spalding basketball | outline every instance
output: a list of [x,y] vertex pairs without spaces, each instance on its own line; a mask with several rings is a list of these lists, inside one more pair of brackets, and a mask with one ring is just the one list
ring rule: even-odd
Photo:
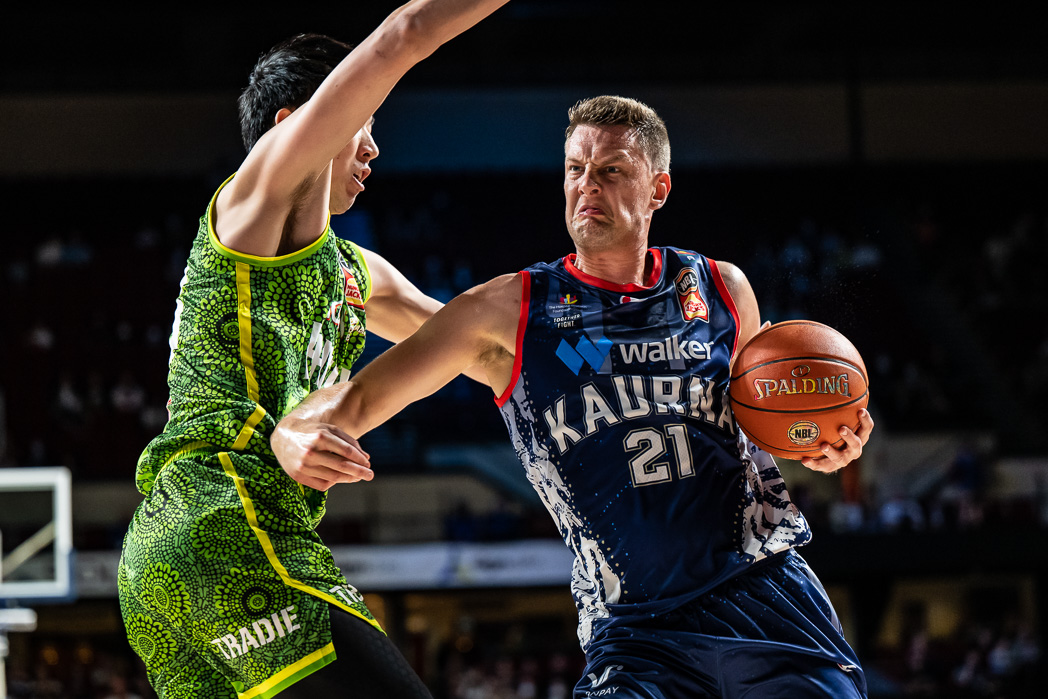
[[867,372],[860,354],[846,337],[831,327],[809,320],[795,320],[777,323],[758,333],[739,352],[734,364],[729,389],[731,405],[737,422],[745,434],[762,449],[776,456],[792,459],[821,456],[820,445],[826,441],[838,449],[845,443],[838,430],[845,425],[857,431],[859,424],[858,411],[867,406],[869,397]]

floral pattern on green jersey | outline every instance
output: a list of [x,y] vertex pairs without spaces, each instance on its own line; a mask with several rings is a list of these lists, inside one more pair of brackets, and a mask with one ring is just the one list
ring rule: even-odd
[[292,602],[287,587],[274,575],[273,571],[249,571],[233,568],[223,576],[216,586],[214,596],[216,609],[220,617],[229,619],[231,623],[238,627],[278,609],[288,606]]
[[[268,438],[277,421],[297,405],[311,391],[345,377],[364,348],[366,317],[360,302],[370,294],[370,278],[359,249],[331,233],[305,257],[271,265],[239,263],[211,244],[206,217],[202,217],[180,293],[175,346],[168,376],[171,418],[164,431],[147,446],[137,468],[138,490],[148,494],[159,471],[182,447],[198,441],[220,450],[231,449],[259,404],[265,411],[265,417],[250,433],[242,450],[273,458]],[[243,333],[248,327],[251,337],[249,362],[257,381],[258,401],[251,395],[241,345]],[[249,314],[244,315],[238,303],[238,293],[244,297],[245,281],[250,294]]]
[[190,536],[191,546],[202,559],[211,559],[232,560],[242,557],[244,545],[255,545],[243,511],[228,509],[221,509],[209,513],[193,521],[190,526]]
[[272,674],[272,669],[263,659],[253,657],[251,653],[238,658],[237,669],[237,674],[241,677],[243,682],[248,686],[254,686],[268,680]]
[[[191,648],[195,656],[223,664],[226,676],[251,687],[330,643],[328,619],[329,599],[338,599],[371,623],[374,616],[352,595],[339,590],[347,584],[329,551],[311,531],[269,535],[264,548],[248,521],[234,484],[217,457],[187,456],[166,469],[158,482],[157,495],[183,492],[175,477],[178,470],[197,483],[195,503],[180,515],[177,531],[158,536],[137,526],[129,530],[118,574],[121,609],[133,648],[145,655],[167,647],[168,636],[154,634],[149,619],[156,619],[179,643],[178,649]],[[230,453],[228,466],[259,499],[251,498],[250,508],[255,514],[268,506],[264,493],[279,486],[286,476],[272,472],[261,457]],[[174,675],[162,664],[147,659],[146,666],[154,679],[178,690],[197,677],[203,684],[197,696],[228,696],[215,693],[215,687],[225,688],[229,684],[213,684],[202,660],[194,673]],[[291,579],[299,582],[306,590],[285,583],[273,567],[277,558]]]
[[208,644],[213,639],[221,635],[215,622],[214,618],[208,615],[198,614],[188,621],[188,631],[191,637],[199,643]]
[[172,633],[161,623],[142,614],[135,614],[131,619],[125,620],[129,642],[133,649],[143,660],[149,666],[162,666],[172,661],[177,653],[177,643]]
[[261,511],[256,512],[259,525],[265,531],[278,534],[303,533],[308,532],[308,521],[306,509],[301,493],[295,488],[279,488],[266,498],[271,506]]
[[[165,681],[166,697],[230,696],[229,679],[251,687],[330,643],[328,616],[330,590],[346,581],[313,530],[324,511],[325,493],[302,488],[281,471],[268,442],[275,424],[313,390],[346,377],[363,349],[366,324],[362,301],[370,295],[370,278],[359,249],[328,232],[300,256],[261,262],[237,256],[212,242],[206,217],[202,217],[180,292],[168,378],[170,418],[162,433],[145,448],[136,468],[137,487],[148,498],[139,506],[125,541],[119,577],[121,610],[131,645],[145,661],[152,680]],[[202,662],[175,677],[167,666],[184,648],[223,664],[221,677]],[[287,632],[272,639],[254,627],[278,626]],[[373,619],[362,606],[360,616]],[[282,574],[297,582],[285,584]]]
[[329,569],[335,567],[333,556],[330,550],[325,546],[317,545],[309,548],[308,563],[311,569],[322,570]]
[[195,679],[187,682],[183,682],[176,685],[170,686],[164,694],[165,699],[198,699],[204,696],[212,696],[207,694],[205,689],[204,684],[201,680]]
[[154,563],[143,570],[141,586],[142,602],[177,626],[189,617],[190,599],[187,587],[179,572],[166,563]]
[[170,494],[164,489],[156,489],[142,504],[138,511],[136,522],[149,536],[160,537],[174,532],[178,526],[178,505],[174,503]]
[[163,475],[164,489],[171,501],[170,507],[176,508],[176,510],[169,512],[169,516],[177,516],[198,501],[198,486],[190,474],[183,470],[171,468],[167,470]]

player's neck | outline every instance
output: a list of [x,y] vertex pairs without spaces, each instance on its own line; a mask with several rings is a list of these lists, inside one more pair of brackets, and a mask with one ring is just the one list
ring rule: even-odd
[[577,248],[574,265],[580,272],[613,284],[624,286],[629,285],[645,286],[652,272],[653,259],[647,253],[646,241],[639,241],[639,245],[628,249],[607,250],[596,252],[588,252]]
[[283,255],[294,253],[307,247],[318,239],[326,229],[329,217],[330,177],[325,178],[321,176],[307,189],[299,193],[285,224],[278,254]]

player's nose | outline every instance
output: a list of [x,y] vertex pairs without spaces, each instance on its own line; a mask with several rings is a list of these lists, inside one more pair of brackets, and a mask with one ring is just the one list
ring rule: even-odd
[[600,190],[600,186],[592,171],[587,168],[579,179],[577,185],[581,193],[593,193]]
[[358,156],[361,161],[365,163],[379,156],[379,149],[374,138],[369,135],[368,137],[362,140],[359,151]]

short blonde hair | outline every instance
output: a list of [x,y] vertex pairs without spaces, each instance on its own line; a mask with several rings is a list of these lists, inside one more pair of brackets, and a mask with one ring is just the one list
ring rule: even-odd
[[670,165],[670,147],[667,130],[663,121],[651,107],[637,100],[618,96],[605,95],[579,101],[568,110],[569,124],[565,133],[565,142],[569,139],[579,125],[622,125],[634,130],[643,151],[648,157],[655,170],[668,172]]

